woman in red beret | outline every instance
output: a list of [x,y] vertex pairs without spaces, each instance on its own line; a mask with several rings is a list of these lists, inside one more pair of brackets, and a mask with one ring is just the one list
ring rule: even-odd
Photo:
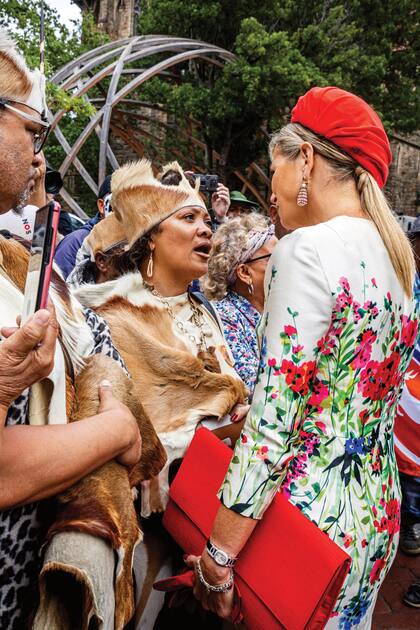
[[[381,189],[386,182],[391,156],[389,142],[378,115],[361,99],[336,87],[314,88],[300,98],[292,113],[291,121],[271,139],[272,198],[284,227],[294,231],[277,243],[266,272],[266,303],[262,329],[262,357],[252,405],[219,496],[222,502],[210,538],[212,545],[236,559],[278,490],[352,557],[352,565],[326,628],[370,628],[377,593],[397,551],[400,511],[400,492],[393,443],[394,416],[419,324],[412,297],[415,266],[410,245],[392,214]],[[219,565],[205,549],[200,559],[191,556],[188,564],[200,563],[194,591],[206,607],[225,617],[232,607],[232,589],[220,594],[204,588],[203,579],[210,585],[227,583],[232,569]]]

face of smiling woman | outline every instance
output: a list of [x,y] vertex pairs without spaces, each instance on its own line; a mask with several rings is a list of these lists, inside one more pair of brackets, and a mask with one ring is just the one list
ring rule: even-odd
[[160,224],[160,231],[151,237],[150,245],[153,251],[154,274],[174,276],[185,284],[185,289],[194,280],[204,275],[207,271],[212,235],[210,215],[200,207],[187,207],[181,209]]

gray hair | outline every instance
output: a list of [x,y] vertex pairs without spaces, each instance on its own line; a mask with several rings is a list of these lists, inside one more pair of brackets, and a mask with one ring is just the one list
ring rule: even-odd
[[235,266],[238,262],[238,253],[247,247],[249,232],[257,230],[262,231],[266,230],[269,225],[269,219],[256,212],[253,212],[248,214],[233,218],[229,220],[221,226],[217,230],[213,237],[212,246],[208,267],[208,271],[200,283],[202,289],[208,299],[213,300],[220,300],[226,295],[232,283],[229,279]]

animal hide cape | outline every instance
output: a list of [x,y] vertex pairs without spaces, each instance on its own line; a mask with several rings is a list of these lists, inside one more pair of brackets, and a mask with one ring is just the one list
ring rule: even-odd
[[[60,327],[61,341],[66,350],[72,373],[76,375],[74,381],[67,374],[67,417],[73,422],[96,414],[99,406],[98,385],[105,377],[112,383],[114,396],[129,407],[138,422],[142,438],[142,457],[137,466],[128,474],[127,469],[114,461],[109,462],[84,478],[55,498],[54,512],[55,516],[49,529],[44,547],[44,563],[40,577],[40,603],[33,626],[34,630],[121,629],[128,623],[134,612],[134,600],[132,574],[132,560],[135,547],[142,537],[133,503],[132,487],[138,486],[142,481],[155,477],[165,464],[166,455],[153,427],[139,401],[133,382],[115,361],[100,354],[85,358],[93,347],[92,335],[77,301],[68,293],[67,284],[55,273],[51,293]],[[28,253],[20,244],[0,237],[0,264],[4,272],[19,289],[23,291],[28,263]]]
[[226,415],[236,403],[243,403],[246,399],[246,391],[241,379],[230,374],[222,374],[214,353],[210,352],[194,355],[183,341],[173,330],[173,321],[163,305],[158,302],[144,286],[139,272],[125,275],[117,280],[97,285],[84,285],[74,292],[82,304],[92,308],[105,318],[110,328],[113,342],[122,356],[131,375],[142,404],[167,452],[168,462],[159,479],[142,485],[142,515],[146,516],[155,511],[163,511],[166,506],[168,489],[167,472],[170,463],[184,455],[200,420],[210,417],[219,419]]

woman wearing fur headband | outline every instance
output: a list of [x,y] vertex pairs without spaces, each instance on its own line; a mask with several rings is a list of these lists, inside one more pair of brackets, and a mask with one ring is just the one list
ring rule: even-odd
[[[245,390],[234,369],[231,353],[225,342],[218,317],[205,306],[197,295],[188,291],[190,283],[206,273],[211,246],[211,219],[197,188],[192,188],[178,163],[168,164],[161,175],[170,170],[179,171],[180,181],[178,185],[165,185],[155,178],[149,160],[142,161],[119,168],[112,177],[112,187],[114,215],[107,218],[94,228],[88,240],[93,259],[98,251],[107,251],[125,238],[127,242],[125,253],[113,255],[113,268],[118,269],[119,277],[102,283],[81,285],[74,293],[81,303],[103,315],[110,326],[112,337],[141,393],[142,402],[168,451],[169,461],[182,456],[199,422],[212,416],[211,427],[217,428],[241,419],[247,411],[244,402]],[[161,495],[149,509],[159,511],[164,505],[165,497]]]
[[[83,284],[73,292],[82,304],[95,310],[104,317],[110,328],[113,342],[122,355],[136,387],[142,403],[167,451],[168,463],[160,478],[142,485],[142,515],[147,516],[152,512],[162,512],[166,506],[168,485],[167,474],[170,463],[183,456],[199,423],[203,422],[222,437],[239,433],[242,418],[247,411],[245,387],[234,370],[232,356],[223,336],[221,325],[216,312],[210,312],[197,296],[188,290],[191,282],[206,273],[211,245],[211,219],[197,188],[192,187],[178,164],[169,164],[160,176],[173,169],[179,173],[179,185],[165,185],[154,177],[150,162],[144,160],[118,169],[112,177],[113,214],[95,227],[88,240],[94,261],[99,253],[110,252],[126,235],[126,252],[112,255],[112,269],[118,271],[120,277],[100,283]],[[147,551],[142,544],[137,553],[135,568],[137,586],[148,577],[140,574],[147,565]],[[155,592],[151,597],[144,618],[150,619],[159,609],[162,595]],[[137,609],[136,618],[142,616],[141,606]]]

